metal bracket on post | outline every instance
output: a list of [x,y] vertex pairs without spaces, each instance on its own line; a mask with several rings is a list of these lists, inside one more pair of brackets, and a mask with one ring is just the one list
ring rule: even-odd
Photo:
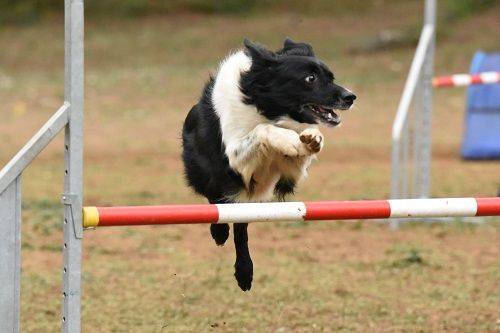
[[83,238],[83,228],[82,224],[75,223],[74,213],[75,209],[77,211],[82,211],[82,207],[80,207],[80,201],[78,200],[78,196],[75,194],[69,194],[63,193],[61,197],[61,203],[68,206],[71,212],[70,217],[71,215],[71,220],[70,222],[73,226],[74,233],[76,238],[81,239]]

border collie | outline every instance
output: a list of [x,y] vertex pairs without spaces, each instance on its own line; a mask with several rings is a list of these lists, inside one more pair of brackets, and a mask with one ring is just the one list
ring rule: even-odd
[[[287,37],[281,50],[273,52],[260,45],[244,39],[245,48],[229,55],[221,64],[216,75],[209,80],[198,103],[192,107],[185,120],[182,133],[183,145],[182,155],[187,182],[196,192],[206,197],[210,203],[262,202],[271,200],[273,196],[280,200],[293,193],[297,183],[306,176],[310,163],[321,150],[324,144],[323,135],[318,129],[318,122],[331,127],[340,125],[340,119],[336,111],[350,109],[356,97],[352,92],[334,83],[334,75],[325,63],[316,58],[312,47],[306,43],[296,43]],[[234,224],[234,239],[236,252],[235,277],[240,288],[244,291],[250,290],[253,276],[253,266],[248,247],[247,223]],[[210,228],[211,234],[217,245],[223,245],[229,236],[229,224],[212,224]]]

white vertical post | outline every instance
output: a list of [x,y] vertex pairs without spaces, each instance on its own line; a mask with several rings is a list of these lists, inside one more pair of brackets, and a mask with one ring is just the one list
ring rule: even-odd
[[423,78],[419,78],[419,83],[415,92],[415,112],[413,124],[413,153],[412,151],[413,158],[412,165],[413,169],[412,186],[411,198],[418,198],[419,196],[418,187],[419,189],[419,173],[421,161],[420,160],[422,137],[419,133],[422,133],[422,126],[423,94],[422,87],[421,83]]
[[430,194],[431,155],[432,147],[431,130],[432,108],[432,80],[434,72],[434,62],[436,11],[436,0],[425,0],[425,9],[424,24],[434,26],[433,33],[426,52],[421,75],[419,80],[418,89],[420,93],[416,98],[420,98],[419,105],[421,106],[418,117],[419,123],[417,124],[418,132],[416,130],[415,134],[418,138],[419,143],[417,153],[414,157],[416,161],[414,173],[414,183],[416,184],[415,193],[415,198],[428,198]]
[[397,199],[401,198],[400,193],[401,162],[400,160],[401,146],[401,135],[399,132],[397,138],[393,138],[392,142],[391,165],[391,199]]
[[401,184],[401,198],[408,198],[409,188],[409,184],[408,186],[410,174],[409,169],[409,156],[410,158],[409,149],[411,136],[412,132],[410,130],[411,124],[409,119],[406,119],[403,126],[402,137],[402,150],[401,171],[402,175]]
[[436,25],[436,0],[425,0],[424,19],[424,24],[428,24],[434,26]]
[[20,330],[20,283],[21,261],[21,175],[14,179],[0,195],[0,320],[2,332],[11,333],[18,333]]
[[[416,92],[418,93],[417,100],[417,106],[421,106],[420,114],[415,117],[418,122],[415,127],[418,131],[414,131],[414,143],[416,143],[413,168],[413,184],[417,185],[415,191],[416,197],[429,197],[430,184],[431,136],[432,81],[434,60],[436,9],[436,0],[425,0],[424,19],[424,25],[400,101],[392,129],[392,153],[391,198],[396,199],[406,194],[402,188],[407,186],[401,183],[407,180],[407,167],[405,159],[408,147],[408,137],[405,133],[410,105]],[[395,219],[391,219],[391,229],[397,228],[399,222]]]
[[63,254],[63,267],[62,272],[63,278],[61,331],[65,333],[78,333],[81,329],[81,291],[82,219],[82,202],[83,190],[82,186],[83,176],[83,130],[84,52],[83,46],[84,38],[84,7],[83,0],[65,0],[65,100],[70,104],[69,119],[65,129],[65,149],[64,191],[62,200],[65,205],[63,231],[64,235]]

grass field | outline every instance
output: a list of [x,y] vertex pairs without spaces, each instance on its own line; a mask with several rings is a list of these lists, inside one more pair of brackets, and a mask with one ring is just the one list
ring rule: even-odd
[[[255,267],[254,287],[249,293],[240,292],[232,276],[234,257],[232,243],[218,249],[211,240],[206,226],[187,226],[102,229],[85,233],[83,270],[82,329],[86,332],[500,332],[500,226],[497,219],[480,225],[463,223],[407,225],[392,233],[385,224],[365,221],[303,224],[258,224],[250,226],[250,241]],[[343,127],[325,131],[326,145],[295,200],[376,199],[389,197],[391,125],[414,50],[410,47],[365,53],[349,53],[354,44],[384,29],[403,30],[421,24],[421,1],[392,1],[390,7],[381,2],[363,11],[334,12],[330,15],[305,16],[285,12],[259,13],[241,17],[185,14],[131,19],[86,18],[85,204],[116,205],[205,202],[185,187],[180,159],[180,130],[186,113],[199,96],[203,83],[228,51],[239,47],[245,36],[277,49],[285,36],[312,42],[318,55],[331,65],[339,81],[356,92],[359,101],[354,111],[343,116]],[[0,28],[0,165],[4,165],[63,101],[63,35],[61,17],[33,26]],[[60,327],[61,207],[58,202],[62,189],[62,137],[58,137],[23,174],[23,219],[22,332],[56,332]],[[458,88],[434,92],[432,196],[495,196],[500,186],[500,162],[462,162],[458,154],[463,126],[465,90]],[[500,8],[499,4],[442,29],[437,41],[436,74],[466,72],[475,49],[499,50]]]

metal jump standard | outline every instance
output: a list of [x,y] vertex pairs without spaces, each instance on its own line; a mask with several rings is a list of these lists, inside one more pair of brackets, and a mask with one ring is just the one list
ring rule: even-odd
[[81,251],[83,232],[82,222],[83,172],[83,157],[84,51],[83,43],[84,29],[84,5],[82,0],[65,0],[65,78],[64,101],[58,110],[0,172],[0,320],[2,332],[15,333],[20,331],[21,219],[21,176],[23,171],[31,162],[54,138],[61,130],[65,129],[64,152],[64,193],[61,198],[65,208],[64,213],[63,231],[64,235],[62,277],[63,281],[61,321],[63,333],[80,333]]
[[[436,31],[436,0],[425,0],[424,22],[420,37],[401,97],[393,124],[392,133],[391,199],[414,198],[430,198],[431,156],[432,137],[431,133],[432,111],[432,96],[433,88],[451,87],[500,83],[500,72],[486,72],[475,74],[460,74],[433,78]],[[391,220],[391,228],[396,229],[400,221],[396,218]]]

